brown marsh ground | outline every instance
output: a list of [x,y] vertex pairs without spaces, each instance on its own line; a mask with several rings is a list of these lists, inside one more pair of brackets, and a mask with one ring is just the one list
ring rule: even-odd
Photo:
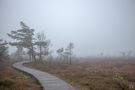
[[27,66],[41,70],[52,74],[62,79],[71,84],[78,90],[135,90],[135,58],[109,58],[105,57],[107,58],[80,58],[76,60],[73,61],[71,65],[65,64],[67,63],[62,63],[58,61],[54,60],[48,60],[47,62],[41,63],[33,63],[27,64]]
[[35,78],[32,77],[23,73],[24,72],[21,72],[13,68],[12,69],[12,64],[15,62],[11,62],[7,61],[9,62],[0,62],[0,90],[42,90],[40,86],[35,79]]

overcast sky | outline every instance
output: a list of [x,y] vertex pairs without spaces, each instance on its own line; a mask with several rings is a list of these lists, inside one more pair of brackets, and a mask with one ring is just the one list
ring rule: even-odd
[[[122,51],[135,50],[135,0],[0,0],[0,38],[4,39],[9,40],[7,35],[5,34],[12,30],[16,30],[20,28],[19,26],[19,22],[22,21],[32,28],[34,28],[36,32],[44,31],[48,39],[50,39],[52,44],[53,44],[52,48],[55,53],[56,49],[67,46],[69,42],[73,42],[75,45],[74,53],[79,56],[99,55],[100,52],[105,52],[103,53],[113,55],[117,55]],[[14,49],[9,49],[12,50]]]

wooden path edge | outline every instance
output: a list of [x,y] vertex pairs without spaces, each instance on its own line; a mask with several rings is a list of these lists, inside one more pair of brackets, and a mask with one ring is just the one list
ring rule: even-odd
[[36,79],[43,89],[44,90],[75,90],[72,86],[64,81],[53,75],[49,74],[49,73],[34,69],[30,68],[24,66],[25,63],[30,63],[30,61],[20,61],[22,62],[18,62],[13,64],[13,68],[14,68],[18,70],[28,74],[32,76]]

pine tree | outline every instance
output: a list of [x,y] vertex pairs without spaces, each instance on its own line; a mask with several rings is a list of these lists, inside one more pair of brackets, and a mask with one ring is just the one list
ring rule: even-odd
[[4,60],[2,59],[7,59],[8,57],[8,53],[7,49],[8,49],[7,45],[8,43],[7,42],[2,40],[1,38],[0,40],[0,61]]
[[72,59],[71,61],[72,58],[74,45],[73,43],[69,43],[69,45],[67,46],[65,54],[69,56],[69,64],[71,64]]
[[39,53],[38,51],[37,53],[39,57],[39,60],[42,61],[43,59],[42,55],[43,56],[47,56],[49,53],[49,49],[50,41],[46,39],[46,37],[44,33],[43,32],[41,33],[37,33],[37,36],[35,44],[38,48],[39,49]]
[[57,50],[57,53],[59,57],[60,61],[62,61],[63,54],[64,50],[65,49],[61,48]]
[[15,31],[11,31],[10,35],[8,32],[8,36],[15,40],[15,42],[10,42],[10,45],[18,47],[19,46],[20,47],[27,48],[29,53],[30,50],[32,52],[29,54],[31,58],[32,56],[32,59],[36,60],[35,55],[34,46],[33,39],[34,41],[33,35],[34,37],[34,29],[30,29],[27,25],[22,22],[20,22],[21,29]]

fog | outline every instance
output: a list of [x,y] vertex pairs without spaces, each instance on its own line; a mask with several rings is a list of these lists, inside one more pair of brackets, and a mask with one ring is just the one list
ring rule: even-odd
[[[2,38],[8,41],[10,41],[9,37],[6,34],[12,30],[16,30],[20,28],[19,23],[21,21],[22,21],[28,25],[29,27],[34,28],[36,32],[41,32],[41,31],[45,32],[46,35],[49,40],[51,40],[52,45],[51,48],[54,52],[59,48],[67,46],[69,42],[73,42],[75,44],[74,53],[78,56],[88,56],[99,55],[102,51],[106,55],[120,55],[120,52],[124,51],[126,52],[130,50],[134,50],[135,52],[135,0],[0,0],[0,38]],[[14,48],[10,48],[11,53],[13,50],[14,52]]]

